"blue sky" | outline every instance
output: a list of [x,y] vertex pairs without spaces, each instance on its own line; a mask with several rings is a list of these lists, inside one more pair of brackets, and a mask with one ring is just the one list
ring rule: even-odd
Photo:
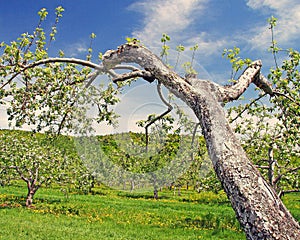
[[[224,48],[231,48],[235,46],[241,47],[241,56],[253,59],[263,59],[263,71],[267,74],[268,70],[273,64],[272,57],[267,50],[270,45],[271,37],[267,22],[267,18],[273,15],[279,19],[275,34],[276,39],[282,48],[300,48],[300,4],[298,0],[186,0],[106,0],[102,1],[96,0],[37,0],[11,0],[2,2],[0,10],[0,41],[8,42],[15,39],[23,32],[31,32],[37,24],[38,19],[37,12],[44,7],[49,11],[45,28],[50,27],[54,20],[54,9],[61,4],[65,9],[64,15],[58,27],[57,41],[52,46],[51,54],[55,55],[59,49],[64,50],[67,56],[84,58],[90,41],[89,36],[93,31],[97,36],[93,44],[94,52],[104,52],[109,49],[114,49],[125,41],[125,37],[132,36],[139,38],[144,44],[158,54],[161,46],[160,38],[163,32],[171,36],[171,41],[170,45],[174,47],[179,44],[189,47],[198,44],[199,50],[196,55],[196,60],[200,78],[207,78],[219,83],[225,83],[230,76],[230,66],[227,60],[223,59],[221,55]],[[136,95],[140,94],[145,103],[156,102],[157,96],[154,87],[140,82],[134,96],[125,95],[125,101],[137,102]],[[170,59],[176,58],[176,51],[170,51]],[[191,54],[187,52],[182,61],[189,60]],[[129,113],[125,107],[121,107],[123,114]],[[250,90],[247,95],[253,95]],[[1,121],[1,126],[6,125]]]

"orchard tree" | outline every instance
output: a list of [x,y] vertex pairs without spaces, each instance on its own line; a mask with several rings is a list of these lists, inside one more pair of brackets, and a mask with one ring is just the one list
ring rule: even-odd
[[87,186],[89,182],[88,173],[85,169],[80,159],[76,156],[76,152],[72,151],[68,151],[66,144],[66,139],[63,140],[65,149],[61,151],[57,145],[45,135],[21,131],[15,131],[1,130],[0,135],[1,150],[0,153],[0,173],[1,179],[6,179],[21,180],[25,182],[27,186],[26,206],[31,207],[35,195],[39,188],[47,186],[53,183],[66,184],[71,184],[80,188]]
[[[125,84],[130,79],[142,78],[149,82],[156,80],[168,89],[177,97],[184,101],[194,112],[200,123],[210,158],[212,162],[216,173],[232,205],[248,239],[298,239],[300,235],[300,226],[286,208],[279,197],[250,160],[243,149],[225,116],[223,105],[240,97],[252,82],[272,98],[278,95],[279,89],[274,88],[261,72],[262,62],[258,60],[250,63],[233,85],[227,86],[222,86],[207,80],[200,80],[193,74],[186,77],[181,77],[169,67],[157,56],[139,42],[134,40],[120,46],[114,50],[109,50],[101,57],[102,61],[98,63],[92,63],[90,58],[91,48],[86,60],[62,58],[49,58],[45,33],[39,25],[33,34],[23,34],[21,38],[9,44],[1,43],[3,52],[0,59],[1,93],[1,98],[5,97],[10,101],[9,110],[9,118],[19,125],[26,123],[50,130],[60,131],[65,128],[70,128],[74,126],[74,117],[86,111],[87,102],[98,107],[99,114],[96,120],[111,122],[113,115],[108,106],[116,102],[113,88],[95,88],[91,83],[98,74],[107,74],[111,76],[113,82]],[[86,123],[81,116],[77,122],[79,127]],[[46,10],[42,10],[40,14],[41,20],[45,20]],[[130,71],[124,73],[117,73],[115,69],[125,69]],[[49,41],[53,40],[56,30],[51,32]],[[58,7],[57,16],[61,15],[62,9]]]

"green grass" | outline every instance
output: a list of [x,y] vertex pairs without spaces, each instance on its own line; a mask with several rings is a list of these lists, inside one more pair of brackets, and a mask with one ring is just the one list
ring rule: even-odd
[[[161,200],[153,200],[151,191],[131,194],[127,192],[105,189],[97,189],[95,195],[87,195],[71,194],[67,197],[57,189],[40,189],[36,195],[34,207],[30,210],[23,207],[26,190],[21,186],[0,188],[0,239],[6,240],[13,239],[103,239],[210,239],[246,239],[240,228],[233,211],[224,194],[218,195],[211,193],[204,193],[200,194],[184,191],[181,197],[173,196],[173,192],[167,191],[160,192]],[[293,211],[294,215],[299,217],[299,195],[294,194],[292,198],[286,197],[287,204]]]

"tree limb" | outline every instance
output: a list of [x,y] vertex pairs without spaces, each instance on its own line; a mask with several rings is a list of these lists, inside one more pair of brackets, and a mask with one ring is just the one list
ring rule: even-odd
[[64,63],[71,63],[80,65],[88,67],[102,71],[104,70],[103,66],[89,61],[75,58],[46,58],[48,59],[43,59],[32,63],[28,65],[21,69],[21,72],[27,70],[25,69],[33,68],[37,66],[42,65],[49,63],[59,63],[57,62]]
[[300,166],[298,167],[297,167],[289,169],[283,173],[279,174],[275,180],[274,181],[275,185],[278,181],[280,181],[281,178],[286,174],[298,171],[299,169],[300,171]]
[[255,165],[255,167],[262,169],[269,169],[269,166],[267,166]]
[[294,99],[291,97],[285,94],[279,92],[275,90],[274,93],[275,96],[280,96],[284,97],[288,99],[292,102],[299,106],[300,106],[300,103],[296,102],[295,99]]
[[36,67],[40,65],[44,65],[44,64],[60,62],[61,63],[70,63],[77,64],[95,69],[100,71],[104,71],[104,69],[102,65],[96,64],[89,61],[73,58],[46,58],[48,59],[43,59],[32,63],[25,66],[18,72],[17,72],[8,80],[0,87],[0,89],[2,89],[6,86],[14,79],[20,74],[28,69]]
[[140,70],[140,69],[136,67],[131,65],[126,65],[120,64],[113,67],[114,70],[127,70],[136,71]]
[[256,75],[253,82],[255,85],[266,93],[270,95],[270,96],[274,96],[274,91],[271,84],[266,77],[265,77],[260,73]]
[[292,189],[290,190],[284,190],[280,191],[278,195],[279,195],[280,198],[284,196],[284,194],[289,193],[300,192],[300,189]]
[[151,83],[152,82],[156,79],[155,78],[150,72],[143,70],[136,70],[128,73],[118,74],[117,74],[112,79],[114,83],[121,81],[123,81],[134,78],[141,77],[147,81]]
[[18,166],[9,166],[6,168],[11,169],[17,170],[15,171],[18,173],[22,180],[26,181],[27,182],[30,180],[24,176],[22,172],[19,168]]
[[270,89],[270,85],[266,80],[260,73],[261,68],[262,64],[260,60],[256,60],[258,61],[255,61],[247,68],[245,70],[241,75],[235,84],[231,86],[220,87],[220,90],[223,96],[222,97],[222,102],[226,102],[238,99],[246,90],[252,82],[267,93],[269,94],[273,94],[273,92],[271,88]]
[[125,44],[120,46],[117,50],[110,50],[106,52],[103,56],[103,64],[106,71],[112,69],[117,65],[123,63],[133,63],[137,64],[147,71],[148,71],[165,86],[172,92],[177,94],[177,96],[183,100],[194,98],[189,94],[185,94],[193,92],[195,93],[191,95],[197,95],[196,89],[193,89],[191,85],[187,83],[184,79],[163,63],[159,57],[158,57],[149,50],[143,46],[136,44]]

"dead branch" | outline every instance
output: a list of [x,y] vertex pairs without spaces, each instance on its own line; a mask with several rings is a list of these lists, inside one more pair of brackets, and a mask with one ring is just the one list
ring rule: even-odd
[[155,118],[150,121],[145,127],[146,143],[146,152],[148,152],[149,137],[148,128],[157,121],[161,119],[166,115],[173,110],[173,108],[171,104],[167,101],[165,99],[162,93],[161,88],[161,84],[159,81],[157,85],[157,90],[160,98],[162,102],[166,105],[168,109],[164,112]]
[[114,84],[115,83],[122,81],[126,81],[126,80],[140,77],[151,83],[152,82],[156,79],[155,78],[150,72],[143,70],[135,70],[137,71],[128,72],[130,73],[117,74],[114,72],[115,75],[112,80],[113,80]]

